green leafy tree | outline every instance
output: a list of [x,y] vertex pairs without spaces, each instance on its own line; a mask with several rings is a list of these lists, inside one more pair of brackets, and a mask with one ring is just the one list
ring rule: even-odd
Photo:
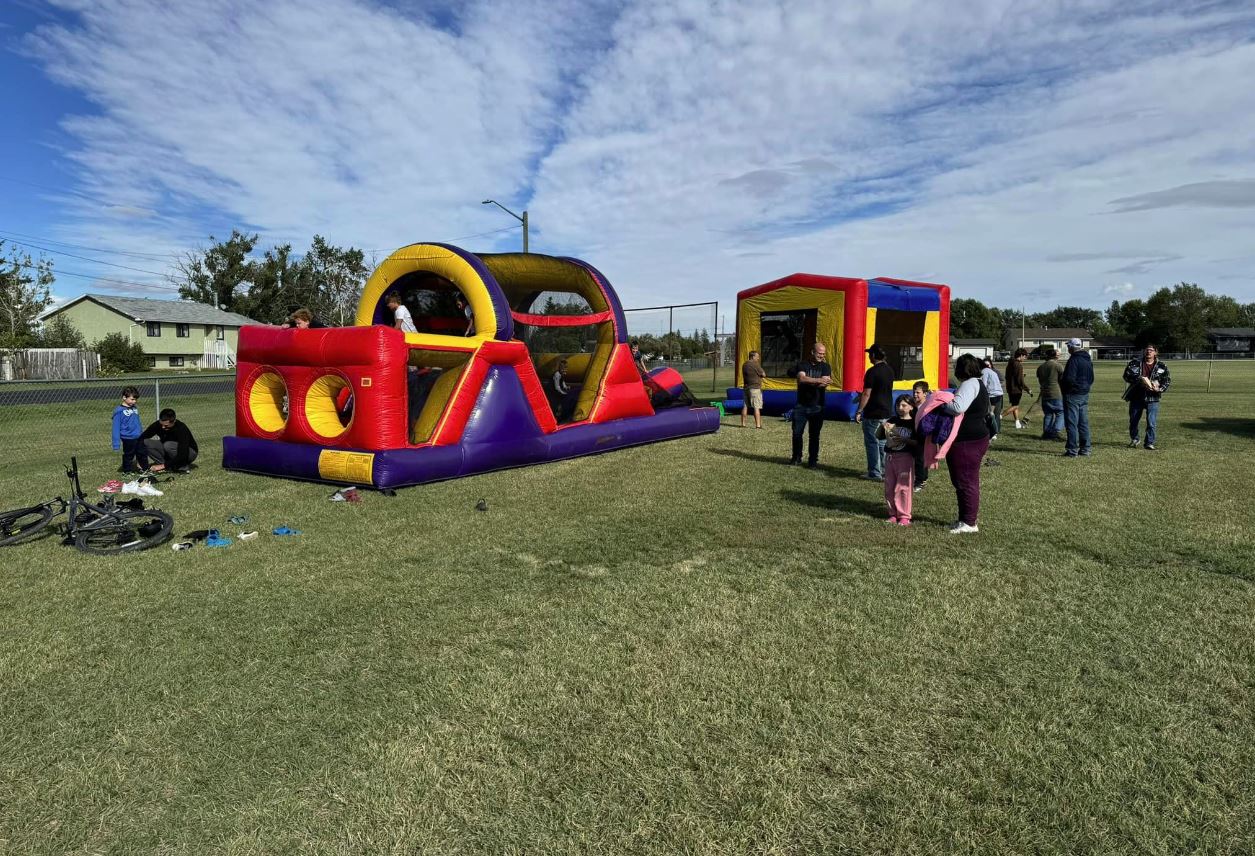
[[69,348],[86,349],[86,342],[82,334],[64,314],[57,314],[47,321],[39,332],[37,338],[37,347],[48,348]]
[[106,374],[145,372],[150,370],[149,360],[142,347],[139,343],[129,341],[125,335],[114,331],[92,344],[92,349],[101,356],[101,371]]
[[210,235],[211,246],[207,249],[190,251],[176,265],[176,273],[168,278],[178,287],[180,296],[186,299],[219,307],[228,311],[234,311],[241,286],[250,280],[255,267],[248,257],[258,242],[258,234],[247,235],[234,229],[229,240],[218,242]]
[[55,280],[52,262],[42,257],[36,260],[16,247],[5,250],[5,242],[0,239],[0,333],[7,348],[27,347],[33,339],[38,316],[51,304],[51,286]]
[[321,235],[315,235],[310,249],[303,259],[305,270],[314,289],[314,294],[308,305],[327,323],[337,326],[346,326],[352,324],[356,316],[357,307],[368,273],[363,251],[355,248],[343,248],[331,245]]
[[988,307],[978,300],[969,298],[959,298],[951,301],[950,310],[950,338],[955,339],[998,338],[1002,332],[1001,313]]
[[282,323],[296,308],[307,307],[316,312],[317,291],[305,260],[294,257],[289,243],[265,251],[263,258],[250,263],[249,286],[246,292],[238,296],[234,311],[256,320],[272,323]]

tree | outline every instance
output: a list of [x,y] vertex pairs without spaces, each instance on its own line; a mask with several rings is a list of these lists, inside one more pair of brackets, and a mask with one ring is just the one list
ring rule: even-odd
[[362,250],[354,248],[342,248],[331,245],[320,235],[315,235],[310,249],[304,258],[305,268],[316,290],[312,308],[328,323],[337,326],[345,326],[353,323],[357,308],[368,272]]
[[92,344],[92,349],[101,356],[101,371],[106,374],[138,372],[146,372],[150,370],[149,360],[140,343],[131,342],[124,334],[113,332]]
[[37,347],[48,348],[69,348],[86,349],[86,342],[82,334],[63,313],[54,316],[44,324],[37,337]]
[[1002,335],[1001,313],[986,306],[978,300],[967,298],[960,298],[951,301],[950,310],[950,337],[971,339],[986,338],[998,338]]
[[36,262],[30,255],[13,247],[6,253],[4,249],[5,242],[0,238],[0,336],[10,348],[24,347],[32,340],[38,315],[51,304],[50,288],[55,279],[51,261],[41,256]]
[[1037,313],[1032,316],[1032,320],[1035,326],[1050,328],[1078,328],[1097,332],[1101,328],[1106,326],[1103,313],[1099,310],[1082,307],[1060,306],[1047,312]]
[[178,286],[180,296],[186,299],[219,307],[228,311],[235,311],[238,288],[249,279],[253,272],[253,265],[248,259],[258,240],[258,234],[249,235],[233,230],[230,238],[224,242],[218,242],[210,235],[211,246],[207,249],[190,251],[176,265],[177,273],[169,277],[171,283]]
[[291,244],[285,244],[266,251],[260,261],[250,262],[249,289],[237,298],[234,311],[260,321],[281,324],[296,308],[309,307],[317,313],[316,301],[317,292],[305,262],[293,258]]

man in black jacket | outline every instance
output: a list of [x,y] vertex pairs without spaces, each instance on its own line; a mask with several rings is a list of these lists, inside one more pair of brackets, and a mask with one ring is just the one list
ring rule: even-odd
[[1088,401],[1094,378],[1092,362],[1087,350],[1083,349],[1080,338],[1072,338],[1067,344],[1070,355],[1059,382],[1064,399],[1064,417],[1066,433],[1066,446],[1064,456],[1069,457],[1092,455],[1092,446],[1088,414]]
[[1142,416],[1145,412],[1147,424],[1144,449],[1155,451],[1157,417],[1161,396],[1168,388],[1171,381],[1168,367],[1158,359],[1156,346],[1148,344],[1144,350],[1143,357],[1130,360],[1123,374],[1124,381],[1129,384],[1123,396],[1129,404],[1129,416],[1130,448],[1135,448],[1140,444],[1139,429]]
[[151,424],[140,436],[152,462],[151,469],[158,472],[173,469],[180,472],[187,472],[198,454],[198,446],[189,428],[176,418],[176,411],[167,407],[160,412],[158,421]]

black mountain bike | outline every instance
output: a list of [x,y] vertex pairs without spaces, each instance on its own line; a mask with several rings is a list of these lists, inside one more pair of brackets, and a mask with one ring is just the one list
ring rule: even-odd
[[40,504],[0,514],[0,546],[10,545],[35,537],[44,531],[56,516],[65,513],[68,519],[60,528],[64,535],[63,543],[71,544],[83,552],[99,555],[109,555],[146,549],[159,545],[169,538],[173,527],[173,517],[158,510],[140,510],[118,507],[114,495],[106,495],[100,504],[89,502],[84,496],[81,488],[76,457],[65,472],[70,481],[72,492],[68,501],[60,497]]

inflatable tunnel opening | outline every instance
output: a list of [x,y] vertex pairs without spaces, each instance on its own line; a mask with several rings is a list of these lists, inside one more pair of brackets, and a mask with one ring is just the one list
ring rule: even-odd
[[410,348],[407,369],[407,433],[411,443],[417,445],[430,442],[437,426],[448,408],[452,395],[473,355],[469,352]]
[[402,275],[389,286],[380,297],[374,313],[378,323],[393,324],[396,316],[387,305],[388,295],[395,292],[400,296],[402,304],[408,309],[418,333],[458,336],[472,335],[475,329],[468,296],[452,281],[436,273],[424,270],[417,270]]
[[[547,326],[519,323],[516,319],[515,334],[527,344],[531,359],[557,422],[561,424],[588,420],[597,389],[608,367],[614,344],[614,329],[608,321],[592,324],[564,324],[560,326]],[[587,315],[566,316],[566,320],[581,321]]]
[[925,317],[923,312],[879,309],[876,314],[874,341],[886,351],[886,360],[899,380],[924,378],[924,353]]

